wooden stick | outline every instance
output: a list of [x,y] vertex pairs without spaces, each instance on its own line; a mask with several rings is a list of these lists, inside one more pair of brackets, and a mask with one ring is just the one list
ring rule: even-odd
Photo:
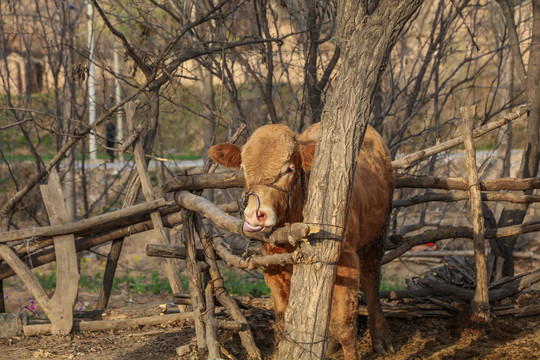
[[[210,174],[199,174],[183,175],[169,181],[162,187],[164,192],[171,192],[185,190],[193,191],[208,188],[216,188],[220,189],[229,188],[243,188],[245,185],[245,178],[242,172],[229,172]],[[406,187],[413,188],[428,188],[450,190],[468,190],[468,183],[466,178],[443,178],[428,176],[397,176],[395,187],[400,188]],[[484,180],[480,182],[481,191],[522,190],[540,189],[540,178],[506,178]]]
[[[452,296],[458,299],[468,301],[472,301],[474,297],[474,291],[438,281],[426,279],[422,279],[418,282],[424,287],[416,289],[397,290],[386,292],[381,292],[381,297],[391,299],[428,297],[437,295]],[[510,297],[530,287],[540,280],[540,268],[530,273],[518,276],[503,286],[489,290],[489,301],[493,302],[501,300],[505,298]]]
[[[192,312],[184,312],[182,313],[165,314],[139,318],[115,320],[107,320],[85,321],[75,320],[73,324],[73,329],[79,331],[101,331],[121,329],[143,326],[152,326],[165,324],[180,321],[193,321],[194,316]],[[46,335],[51,333],[51,324],[30,324],[23,326],[23,331],[26,336]],[[238,331],[242,328],[242,324],[237,322],[232,321],[218,320],[217,324],[219,328],[234,330]]]
[[409,250],[414,246],[432,242],[434,243],[442,239],[455,238],[472,238],[472,229],[462,226],[455,227],[448,225],[440,226],[436,229],[430,229],[416,235],[405,237],[399,241],[400,245],[395,249],[388,251],[383,257],[382,264],[385,264],[400,256]]
[[[132,225],[131,233],[125,232],[124,236],[152,229],[151,221],[145,221],[144,217],[150,212],[150,210],[140,214],[130,215],[125,218],[123,217],[113,222],[109,222],[101,228],[90,227],[83,231],[75,233],[76,236],[81,236],[87,238],[90,234],[92,238],[101,237],[109,239],[101,242],[97,242],[96,245],[109,240],[114,240],[123,236],[118,235],[118,230],[125,229],[125,226]],[[24,241],[12,247],[13,251],[19,256],[24,256],[33,253],[38,250],[44,248],[53,244],[53,238],[34,238],[28,241]],[[167,202],[164,207],[159,208],[163,222],[166,227],[171,228],[183,221],[180,217],[179,206],[172,202]],[[218,205],[218,207],[227,213],[233,213],[238,211],[238,204],[235,202],[231,202]],[[147,205],[143,203],[135,206]],[[145,226],[139,226],[144,222]],[[124,211],[123,209],[117,211]]]
[[[193,226],[193,213],[183,209],[185,221],[182,228],[186,245],[186,250],[187,274],[189,282],[189,293],[192,301],[193,307],[195,326],[195,330],[198,350],[200,354],[204,354],[208,351],[207,342],[205,331],[205,325],[203,322],[202,315],[205,310],[205,302],[203,294],[201,274],[198,267],[196,257],[196,248],[194,231]],[[176,293],[179,291],[172,290]]]
[[[147,256],[164,257],[168,257],[186,260],[186,248],[181,246],[177,246],[156,244],[147,244],[146,248],[146,252]],[[264,254],[262,246],[258,243],[252,244],[246,249],[237,249],[234,251],[229,250],[228,243],[224,240],[223,240],[226,244],[227,250],[231,252],[234,255],[238,255],[246,257],[257,255],[262,255]],[[197,249],[196,253],[196,257],[197,261],[205,261],[204,252],[202,249]]]
[[[147,202],[151,202],[161,197],[161,194],[155,195],[154,191],[148,171],[147,162],[144,150],[140,140],[140,139],[134,144],[134,152],[137,169],[141,183],[141,188]],[[179,277],[180,269],[178,264],[175,259],[165,259],[165,271],[173,292],[178,292],[182,290],[182,285]],[[150,215],[156,236],[158,241],[163,244],[169,244],[169,238],[162,221],[161,216],[159,211],[150,212]],[[136,112],[136,104],[128,103],[125,108],[126,118],[128,125],[133,124]]]
[[208,359],[216,359],[221,358],[221,354],[218,339],[218,331],[217,320],[214,313],[215,309],[214,296],[214,289],[213,282],[209,282],[206,286],[205,292],[206,310],[204,314],[203,313],[206,333],[206,340],[208,351]]
[[[426,149],[424,149],[414,153],[392,161],[392,166],[396,169],[404,169],[410,167],[412,164],[425,158],[459,145],[464,142],[463,136],[459,136],[453,139]],[[509,114],[498,120],[489,123],[475,130],[473,133],[474,138],[479,137],[512,121],[524,118],[529,110],[529,106],[521,106],[514,112]]]
[[48,226],[2,233],[0,235],[0,243],[4,243],[39,237],[47,237],[60,236],[68,234],[73,234],[77,235],[92,230],[95,232],[104,228],[108,225],[114,224],[122,219],[144,215],[160,208],[174,205],[161,198],[153,201],[136,205],[127,208],[85,219],[76,222],[65,224]]
[[[463,178],[442,178],[426,176],[420,176],[416,177],[397,177],[395,187],[400,188],[406,187],[413,188],[428,188],[450,190],[468,190],[469,185],[467,180]],[[513,190],[519,191],[540,189],[540,178],[536,177],[537,178],[527,178],[523,179],[511,178],[504,178],[488,180],[484,180],[479,183],[481,191],[490,191]]]
[[[77,295],[79,275],[78,273],[75,249],[73,243],[74,235],[64,235],[54,239],[55,249],[58,253],[58,259],[57,288],[52,299],[50,299],[33,273],[6,244],[0,244],[0,254],[5,261],[19,276],[29,290],[39,303],[51,321],[53,335],[68,335],[71,331],[73,316],[73,306]],[[57,173],[54,169],[50,175],[48,185],[42,185],[41,189],[51,223],[55,225],[69,221],[64,202]]]
[[473,135],[473,128],[477,113],[477,106],[472,106],[467,108],[462,107],[460,110],[462,117],[461,129],[466,151],[466,164],[468,177],[469,189],[471,196],[471,209],[473,228],[473,239],[475,255],[476,271],[476,288],[474,297],[472,301],[472,309],[474,314],[485,321],[489,321],[490,315],[488,285],[484,231],[485,231],[484,218],[482,212],[482,205],[479,182],[476,163],[476,150],[474,146]]
[[[83,251],[112,240],[122,239],[127,236],[145,231],[152,230],[152,225],[151,221],[140,221],[140,222],[127,226],[97,234],[92,236],[81,238],[76,240],[75,244],[77,252]],[[23,260],[25,264],[35,267],[51,262],[55,260],[55,255],[54,248],[50,247],[25,257]],[[163,216],[163,220],[166,225],[171,227],[182,222],[181,214],[178,212]],[[14,272],[4,263],[0,263],[0,279],[4,279],[14,275]]]
[[130,136],[124,143],[119,150],[120,154],[124,154],[128,147],[132,145],[140,136],[143,130],[143,126],[139,124],[134,130]]
[[[122,239],[127,236],[154,229],[151,221],[144,221],[139,217],[130,217],[129,220],[134,222],[130,225],[104,231],[98,234],[78,239],[77,238],[75,243],[77,252],[83,251],[112,240]],[[55,255],[54,248],[50,247],[25,257],[22,261],[28,266],[32,266],[33,268],[55,261]],[[173,213],[165,214],[165,213],[174,209],[176,207],[162,208],[162,220],[165,226],[171,228],[183,222],[182,214],[178,211]],[[0,262],[0,280],[8,278],[16,274],[5,262]],[[236,204],[230,203],[218,206],[223,210],[227,211],[232,208],[236,208]],[[38,239],[34,242],[52,243],[52,239]],[[21,249],[26,248],[26,244],[22,244]],[[19,256],[25,253],[18,253]]]
[[311,259],[302,252],[300,248],[297,248],[294,252],[290,253],[276,254],[261,256],[253,256],[246,258],[234,255],[232,253],[223,239],[219,237],[214,237],[213,242],[217,253],[229,266],[233,266],[242,269],[246,269],[265,268],[272,265],[282,265],[304,263],[310,263]]
[[[275,254],[259,256],[252,255],[247,257],[235,255],[230,249],[229,246],[223,238],[218,236],[214,236],[212,241],[216,252],[218,256],[217,259],[221,259],[225,261],[227,265],[236,267],[242,269],[248,269],[265,268],[272,265],[281,265],[304,263],[310,263],[311,259],[299,247],[292,253]],[[172,257],[182,259],[186,259],[186,248],[180,247],[165,246],[154,244],[147,244],[147,255],[151,256]],[[198,261],[204,261],[204,252],[198,249],[196,257]]]
[[[393,201],[392,208],[407,207],[428,202],[452,202],[464,200],[469,200],[469,193],[465,191],[458,191],[454,193],[428,193],[420,195],[417,195],[407,199]],[[540,202],[540,195],[518,195],[507,193],[502,194],[498,193],[488,193],[482,192],[481,197],[482,201],[501,201],[513,203],[527,203]]]
[[[434,258],[452,256],[465,256],[467,257],[474,256],[474,250],[436,250],[434,251],[410,252],[403,253],[400,257],[413,257],[430,258]],[[540,255],[530,252],[514,252],[513,255],[514,258],[529,259],[540,261]]]
[[215,174],[208,173],[179,176],[169,181],[162,186],[163,193],[166,193],[183,190],[192,191],[210,188],[218,189],[237,188],[245,187],[245,177],[243,171],[239,171],[237,172],[226,172]]
[[22,261],[19,257],[15,255],[11,249],[6,244],[0,244],[0,254],[8,266],[16,273],[40,304],[46,314],[50,314],[50,309],[48,305],[49,300],[48,296],[41,286],[39,282],[27,266]]
[[[124,239],[123,237],[118,239],[113,240],[108,254],[104,273],[103,274],[103,280],[102,285],[96,305],[96,309],[103,310],[107,307],[111,292],[118,263],[123,245]],[[128,207],[134,204],[138,196],[140,187],[140,179],[136,173],[130,180],[128,184],[124,201],[123,207]]]
[[[159,244],[148,244],[146,247],[146,255],[153,257],[164,257],[181,259],[185,260],[187,256],[187,251],[185,247],[179,246],[175,246]],[[196,255],[195,257],[197,261],[205,261],[203,249],[196,249]]]
[[203,246],[207,263],[210,265],[209,272],[211,276],[214,288],[215,295],[218,300],[228,311],[233,319],[245,325],[239,333],[241,341],[248,354],[248,359],[256,359],[258,360],[262,358],[260,351],[256,345],[253,335],[249,326],[236,301],[230,297],[225,288],[223,279],[219,271],[216,259],[216,255],[207,233],[202,222],[200,215],[194,213],[194,221],[195,227]]
[[[420,234],[408,236],[398,240],[400,244],[398,247],[387,252],[383,257],[382,264],[387,263],[400,256],[409,250],[414,246],[432,242],[436,242],[445,239],[453,239],[457,238],[472,239],[473,231],[470,227],[460,226],[443,225],[436,228],[438,229],[429,229]],[[540,221],[533,221],[525,223],[501,228],[485,230],[485,239],[493,239],[509,237],[527,233],[540,231]]]
[[540,305],[536,304],[532,305],[528,305],[521,307],[511,309],[507,310],[497,311],[493,311],[497,317],[498,316],[511,315],[515,317],[519,317],[536,316],[540,314]]

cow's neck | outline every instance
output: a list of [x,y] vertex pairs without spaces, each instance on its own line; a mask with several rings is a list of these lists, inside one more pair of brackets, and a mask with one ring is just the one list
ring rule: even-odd
[[304,195],[303,197],[304,191],[303,186],[307,186],[307,184],[303,184],[301,181],[296,187],[292,195],[291,208],[287,215],[285,219],[285,223],[303,222]]

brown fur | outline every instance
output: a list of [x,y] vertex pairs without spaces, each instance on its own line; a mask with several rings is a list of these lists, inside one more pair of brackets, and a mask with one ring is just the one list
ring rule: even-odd
[[[387,229],[394,179],[388,151],[379,134],[372,128],[368,126],[358,159],[346,234],[338,264],[336,283],[334,287],[330,334],[342,345],[346,359],[356,359],[355,343],[356,335],[357,297],[356,293],[360,285],[366,294],[368,305],[369,323],[374,349],[379,352],[393,351],[391,343],[379,302],[380,264],[383,253],[383,241]],[[275,214],[275,222],[268,227],[278,227],[287,222],[298,222],[303,220],[303,189],[297,185],[292,193],[291,206],[289,210],[287,194],[267,184],[272,184],[287,190],[293,189],[301,167],[308,172],[311,168],[320,125],[316,123],[299,136],[283,125],[268,125],[257,129],[241,150],[232,144],[221,144],[210,150],[210,156],[219,163],[228,166],[243,168],[246,176],[246,188],[260,196],[261,210],[256,209],[255,197],[250,197],[245,215],[246,221],[253,225],[265,226],[269,216],[262,217],[262,213]],[[292,266],[272,266],[265,270],[265,279],[271,290],[277,319],[282,321],[289,297]],[[265,244],[266,253],[280,253],[293,250],[290,246],[272,248]]]

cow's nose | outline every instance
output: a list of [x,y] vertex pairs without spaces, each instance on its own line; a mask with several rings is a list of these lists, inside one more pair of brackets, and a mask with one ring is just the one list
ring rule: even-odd
[[258,210],[257,213],[257,220],[261,222],[264,222],[266,220],[268,216],[266,212],[261,210]]

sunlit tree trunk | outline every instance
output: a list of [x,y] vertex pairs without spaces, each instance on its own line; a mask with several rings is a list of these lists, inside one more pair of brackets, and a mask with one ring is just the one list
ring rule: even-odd
[[333,90],[322,114],[322,125],[310,181],[309,197],[305,211],[305,222],[320,224],[323,231],[311,241],[311,250],[316,260],[315,264],[295,266],[292,281],[290,300],[285,316],[284,334],[279,346],[279,359],[318,359],[323,358],[326,345],[333,286],[336,273],[336,265],[341,249],[341,239],[343,239],[356,159],[371,111],[376,86],[384,69],[390,51],[404,25],[420,5],[422,1],[381,1],[372,14],[368,14],[364,6],[366,2],[340,2],[338,9],[338,33],[342,64],[333,86]]
[[[532,32],[528,68],[524,75],[523,60],[519,51],[519,46],[516,42],[517,38],[511,36],[516,31],[512,13],[509,9],[507,0],[499,0],[509,31],[514,60],[516,67],[517,77],[526,89],[526,99],[530,109],[528,116],[526,133],[527,137],[525,147],[523,151],[518,177],[526,178],[531,177],[536,177],[538,172],[539,150],[540,101],[540,0],[532,0],[533,17]],[[509,226],[523,223],[529,204],[509,204],[504,208],[498,223],[499,227]],[[517,237],[498,239],[499,250],[505,259],[502,276],[514,276],[514,270],[513,253]]]

